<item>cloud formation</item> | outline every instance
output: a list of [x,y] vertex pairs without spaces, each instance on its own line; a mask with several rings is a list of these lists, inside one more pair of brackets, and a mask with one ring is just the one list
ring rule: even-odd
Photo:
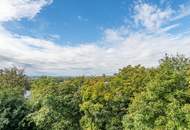
[[173,11],[173,10],[169,8],[163,9],[158,8],[156,5],[151,5],[147,3],[138,3],[140,4],[136,4],[134,8],[135,13],[134,18],[134,19],[137,24],[139,24],[152,31],[156,31],[171,18]]
[[50,0],[0,0],[0,22],[12,21],[13,20],[18,20],[22,18],[27,18],[31,19],[37,14],[38,14],[43,7],[52,3],[54,1]]
[[[111,74],[115,73],[120,68],[130,64],[134,65],[141,64],[147,66],[154,66],[158,64],[158,60],[166,54],[164,53],[173,54],[179,53],[190,57],[190,35],[188,32],[182,36],[177,34],[173,35],[168,32],[170,30],[175,28],[180,25],[177,23],[171,25],[169,19],[180,19],[188,15],[183,15],[168,8],[164,9],[161,9],[155,5],[152,5],[148,3],[139,3],[134,6],[134,11],[135,13],[133,21],[144,27],[134,31],[134,30],[126,25],[113,29],[109,28],[104,30],[104,34],[101,40],[90,43],[81,44],[77,46],[62,46],[50,40],[45,39],[41,39],[15,34],[5,29],[1,23],[13,20],[18,20],[22,18],[32,18],[39,13],[44,6],[53,3],[49,0],[25,0],[27,1],[19,0],[1,0],[0,6],[4,7],[4,5],[15,10],[15,13],[10,13],[4,8],[0,11],[0,68],[15,65],[25,67],[28,74],[39,74],[62,75],[101,75],[102,73]],[[5,14],[1,12],[7,12]]]

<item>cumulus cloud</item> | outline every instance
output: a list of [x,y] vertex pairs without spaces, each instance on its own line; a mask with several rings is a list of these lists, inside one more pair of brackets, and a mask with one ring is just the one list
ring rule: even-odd
[[[190,35],[188,31],[184,36],[177,35],[171,35],[168,31],[180,25],[178,23],[169,25],[162,27],[163,24],[167,23],[169,17],[173,18],[178,15],[172,16],[168,11],[168,9],[160,9],[156,6],[146,3],[142,3],[134,6],[136,13],[134,17],[136,22],[145,27],[135,31],[124,25],[114,29],[109,28],[104,30],[104,34],[101,40],[91,43],[81,44],[77,46],[64,46],[47,39],[41,39],[15,34],[7,30],[0,24],[0,68],[15,65],[25,67],[28,74],[40,74],[63,75],[99,75],[103,73],[109,74],[113,74],[120,68],[130,64],[134,65],[141,64],[147,66],[154,66],[158,64],[158,60],[163,57],[165,53],[172,54],[178,53],[190,56]],[[35,16],[40,11],[43,6],[51,3],[50,1],[44,0],[37,0],[41,3],[42,2],[41,6],[37,5],[38,10],[31,14],[25,12],[26,14],[19,13],[13,14],[9,14],[5,17],[0,15],[1,21],[5,22],[11,20],[17,20],[21,18],[30,18]],[[36,1],[27,0],[27,1],[24,5],[26,11],[31,8],[31,3]],[[159,30],[151,33],[148,31],[156,28]],[[141,14],[142,8],[145,14]],[[28,3],[28,8],[26,7],[26,3]],[[16,0],[22,3],[21,0]]]

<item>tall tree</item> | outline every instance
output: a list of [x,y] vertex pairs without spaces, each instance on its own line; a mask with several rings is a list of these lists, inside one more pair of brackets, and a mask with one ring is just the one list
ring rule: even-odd
[[145,89],[145,84],[149,81],[149,77],[150,71],[147,69],[143,67],[139,66],[128,66],[118,71],[120,72],[113,77],[108,79],[104,78],[99,78],[101,79],[97,80],[92,79],[85,83],[81,90],[82,102],[81,106],[80,104],[81,109],[84,113],[84,115],[81,120],[81,125],[83,129],[96,130],[121,130],[123,129],[122,124],[122,118],[124,114],[126,114],[128,107],[128,105],[131,101],[135,94],[140,92]]
[[83,79],[67,80],[63,82],[57,82],[55,79],[47,77],[42,77],[34,82],[32,85],[32,95],[31,102],[34,109],[34,112],[28,115],[28,120],[29,120],[35,124],[39,130],[48,130],[46,129],[53,130],[79,130],[80,128],[79,121],[81,117],[81,114],[79,109],[80,99],[80,95],[79,90]]
[[26,99],[24,98],[23,91],[28,82],[26,77],[23,73],[23,70],[15,68],[10,68],[12,69],[5,69],[0,71],[0,129],[3,130],[20,130],[25,129],[22,124],[25,117],[29,112],[29,110],[25,102]]
[[170,57],[167,56],[163,59],[162,59],[156,75],[147,85],[146,90],[138,95],[137,94],[129,107],[129,111],[128,112],[123,119],[123,125],[126,130],[131,129],[137,130],[168,129],[176,130],[181,129],[190,129],[190,122],[189,110],[190,106],[189,83],[187,73],[188,68],[190,64],[189,59],[182,57],[184,56]]

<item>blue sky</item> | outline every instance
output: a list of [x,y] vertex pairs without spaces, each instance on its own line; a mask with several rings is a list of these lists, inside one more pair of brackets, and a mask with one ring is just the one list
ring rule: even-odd
[[[93,42],[102,38],[103,33],[102,30],[108,28],[116,28],[123,25],[128,25],[127,20],[132,20],[132,12],[133,14],[132,8],[135,4],[135,2],[131,0],[97,0],[93,1],[85,0],[54,0],[52,4],[43,8],[42,11],[31,20],[28,20],[27,18],[17,21],[13,21],[5,23],[5,27],[10,30],[16,33],[24,35],[28,35],[41,38],[46,38],[52,35],[58,36],[59,34],[59,39],[58,43],[62,44],[70,42],[77,44],[83,42]],[[189,3],[185,0],[176,0],[170,1],[162,7],[161,2],[162,1],[158,2],[158,0],[151,0],[147,3],[155,4],[159,6],[160,8],[164,8],[167,4],[173,5],[173,9],[177,9],[179,5]],[[185,23],[189,24],[190,19],[182,21]]]
[[189,36],[190,26],[190,1],[188,0],[132,0],[96,0],[92,1],[86,0],[0,0],[0,50],[1,68],[9,66],[17,66],[25,68],[27,74],[32,75],[100,75],[104,73],[109,74],[114,74],[118,69],[130,64],[134,65],[141,64],[147,66],[156,66],[159,59],[163,57],[167,53],[173,55],[179,53],[190,57],[190,40]]
[[[133,3],[129,1],[117,0],[112,0],[112,2],[109,0],[98,0],[94,1],[84,0],[81,1],[77,0],[55,0],[52,4],[44,8],[33,20],[23,19],[19,21],[7,22],[5,26],[10,30],[20,34],[26,35],[25,34],[38,37],[47,37],[47,35],[60,35],[61,43],[68,42],[77,42],[75,43],[84,42],[92,42],[97,40],[101,38],[102,34],[102,29],[107,28],[117,27],[125,23],[125,17],[130,17],[128,7]],[[22,29],[18,29],[18,25],[22,27]]]

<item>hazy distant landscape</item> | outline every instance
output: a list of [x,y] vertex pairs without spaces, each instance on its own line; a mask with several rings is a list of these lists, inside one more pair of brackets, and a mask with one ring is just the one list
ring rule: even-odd
[[0,0],[0,130],[190,130],[190,0],[78,0]]

